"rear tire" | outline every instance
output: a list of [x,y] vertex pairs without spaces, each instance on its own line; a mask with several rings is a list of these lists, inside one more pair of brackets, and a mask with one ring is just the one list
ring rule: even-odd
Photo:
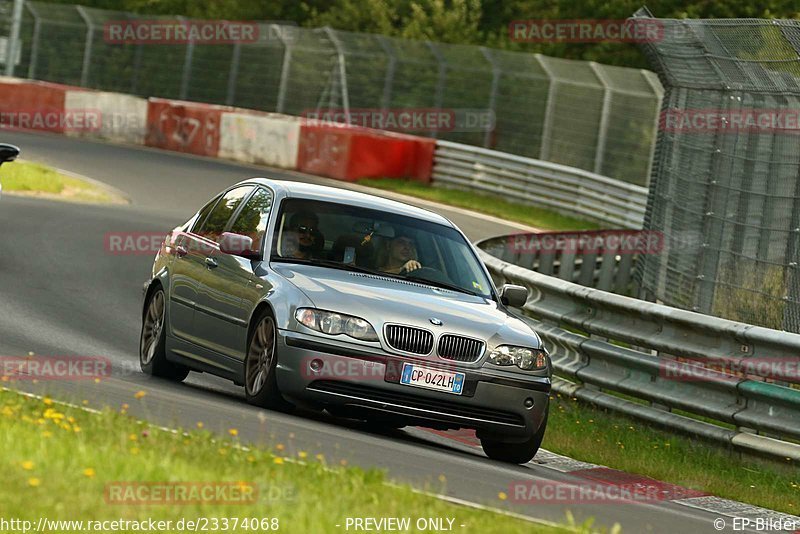
[[274,319],[269,311],[265,310],[256,321],[248,339],[248,348],[245,360],[245,393],[247,402],[253,405],[272,409],[285,410],[292,409],[292,405],[283,399],[280,393],[276,378],[277,356],[277,331]]
[[527,463],[533,459],[541,446],[546,429],[549,410],[548,406],[543,420],[537,432],[527,441],[514,443],[482,438],[481,443],[484,452],[489,458],[500,461],[516,464],[523,464]]
[[139,349],[140,367],[143,372],[150,375],[164,378],[178,382],[184,381],[190,371],[188,367],[168,361],[166,355],[166,327],[168,323],[166,308],[165,294],[163,288],[159,288],[150,295],[147,301],[143,318]]

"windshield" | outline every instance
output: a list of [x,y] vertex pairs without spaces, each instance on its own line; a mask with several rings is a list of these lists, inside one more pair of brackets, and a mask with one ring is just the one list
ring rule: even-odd
[[457,291],[492,298],[490,283],[470,246],[459,232],[450,227],[406,216],[334,203],[287,198],[283,203],[273,243],[272,261],[291,261],[366,272],[407,279]]

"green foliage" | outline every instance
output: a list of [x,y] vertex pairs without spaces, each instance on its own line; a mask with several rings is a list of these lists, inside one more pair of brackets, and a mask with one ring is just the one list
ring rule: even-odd
[[[375,33],[393,36],[453,43],[484,45],[502,49],[541,53],[552,56],[597,61],[601,63],[641,68],[648,66],[636,45],[620,43],[524,43],[511,41],[508,36],[508,24],[514,20],[539,19],[626,19],[643,5],[642,0],[618,0],[611,2],[596,0],[305,0],[275,0],[268,2],[261,0],[80,0],[81,4],[93,7],[142,13],[181,15],[203,19],[256,20],[291,21],[306,27],[330,26],[336,29]],[[758,3],[736,0],[725,2],[709,2],[705,0],[654,0],[646,3],[654,15],[661,18],[800,18],[800,5],[791,0],[767,0]],[[76,0],[53,0],[58,3],[75,3]]]

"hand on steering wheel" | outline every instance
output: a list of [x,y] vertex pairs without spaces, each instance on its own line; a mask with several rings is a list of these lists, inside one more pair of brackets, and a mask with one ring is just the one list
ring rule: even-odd
[[409,273],[418,269],[423,268],[420,262],[416,260],[409,260],[404,264],[402,268],[398,274]]

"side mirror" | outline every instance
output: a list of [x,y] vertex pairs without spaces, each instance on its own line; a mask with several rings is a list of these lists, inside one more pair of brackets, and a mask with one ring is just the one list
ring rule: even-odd
[[527,301],[528,295],[528,291],[525,287],[516,285],[506,284],[500,290],[500,296],[502,303],[512,307],[523,307]]
[[253,247],[253,241],[250,237],[239,234],[228,232],[223,232],[219,238],[219,243],[220,251],[224,253],[239,256],[249,257],[255,254]]
[[0,164],[14,161],[20,153],[20,149],[14,145],[6,144],[0,144]]

